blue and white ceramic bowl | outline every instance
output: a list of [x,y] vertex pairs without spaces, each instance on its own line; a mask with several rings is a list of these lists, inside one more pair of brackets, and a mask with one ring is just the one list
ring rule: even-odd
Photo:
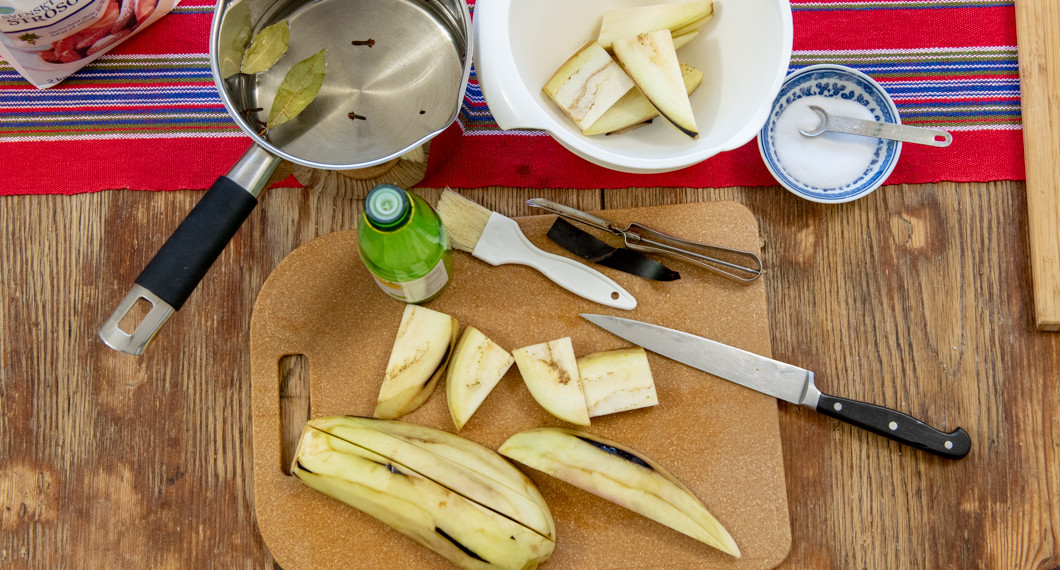
[[[850,106],[853,102],[862,106],[861,115],[879,121],[900,124],[900,116],[890,96],[868,75],[845,66],[822,64],[807,67],[790,74],[785,80],[774,102],[769,116],[758,136],[758,147],[767,167],[776,180],[789,191],[808,200],[823,203],[840,203],[852,201],[869,194],[884,183],[897,164],[901,149],[901,142],[883,139],[847,138],[853,144],[862,145],[864,160],[850,161],[846,154],[823,155],[819,152],[806,154],[814,160],[794,165],[789,157],[786,163],[779,157],[797,154],[783,145],[821,144],[803,136],[778,131],[777,127],[783,113],[794,105],[804,106],[809,98],[841,99],[835,103]],[[853,173],[841,180],[829,179],[829,172],[854,168]],[[851,135],[824,133],[819,137],[830,137],[833,143]]]

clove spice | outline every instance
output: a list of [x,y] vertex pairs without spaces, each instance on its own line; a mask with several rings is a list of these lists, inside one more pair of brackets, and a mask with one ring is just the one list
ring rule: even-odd
[[374,39],[369,38],[368,40],[356,40],[352,41],[352,45],[357,46],[368,46],[369,48],[373,47],[376,43]]
[[354,112],[349,112],[348,117],[352,120],[359,120],[357,119],[365,120],[368,118],[367,117],[359,115]]
[[264,110],[263,108],[259,107],[255,108],[244,109],[241,114],[245,120],[255,122],[259,128],[262,128],[267,124],[253,115]]

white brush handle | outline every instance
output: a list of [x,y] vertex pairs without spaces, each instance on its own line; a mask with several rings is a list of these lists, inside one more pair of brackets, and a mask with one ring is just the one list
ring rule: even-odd
[[515,220],[496,213],[492,213],[473,251],[473,256],[495,266],[505,264],[520,264],[535,268],[561,287],[588,300],[618,309],[631,310],[637,306],[637,300],[618,284],[598,271],[576,261],[540,250],[525,237]]

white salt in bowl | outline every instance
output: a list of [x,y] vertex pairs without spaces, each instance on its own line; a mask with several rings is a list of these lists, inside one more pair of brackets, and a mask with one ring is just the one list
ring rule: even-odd
[[902,142],[830,132],[813,137],[800,134],[800,129],[813,130],[821,121],[810,105],[819,106],[831,115],[900,124],[900,116],[892,100],[879,84],[866,74],[844,66],[824,64],[804,68],[789,75],[782,85],[766,122],[758,136],[759,149],[766,166],[777,181],[788,190],[801,197],[818,203],[843,203],[858,199],[872,192],[883,184],[895,168],[901,151]]
[[500,130],[530,129],[547,131],[555,140],[574,153],[594,163],[616,171],[639,173],[667,172],[687,167],[724,151],[735,149],[754,139],[769,112],[772,101],[786,75],[792,51],[793,27],[790,0],[714,0],[714,17],[702,27],[700,35],[678,51],[678,58],[704,72],[703,84],[689,97],[701,135],[692,141],[658,117],[651,125],[620,135],[585,136],[541,90],[557,68],[588,41],[597,37],[603,12],[614,7],[669,3],[681,0],[489,0],[476,3],[474,18],[476,70],[484,98]]

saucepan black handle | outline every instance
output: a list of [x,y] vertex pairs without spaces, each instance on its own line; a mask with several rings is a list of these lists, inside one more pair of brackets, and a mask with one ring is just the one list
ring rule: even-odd
[[139,275],[135,283],[156,295],[175,310],[179,310],[194,290],[257,204],[258,199],[241,186],[223,175],[209,189]]
[[[281,159],[253,144],[226,175],[218,178],[139,275],[133,287],[100,330],[100,337],[110,348],[131,354],[141,354],[171,315],[183,305],[257,204],[257,198]],[[151,307],[130,333],[121,328],[122,322],[142,299]]]
[[971,449],[970,436],[960,427],[949,433],[940,431],[909,415],[884,407],[859,401],[821,394],[816,410],[824,414],[899,442],[946,458],[957,459],[965,457]]

